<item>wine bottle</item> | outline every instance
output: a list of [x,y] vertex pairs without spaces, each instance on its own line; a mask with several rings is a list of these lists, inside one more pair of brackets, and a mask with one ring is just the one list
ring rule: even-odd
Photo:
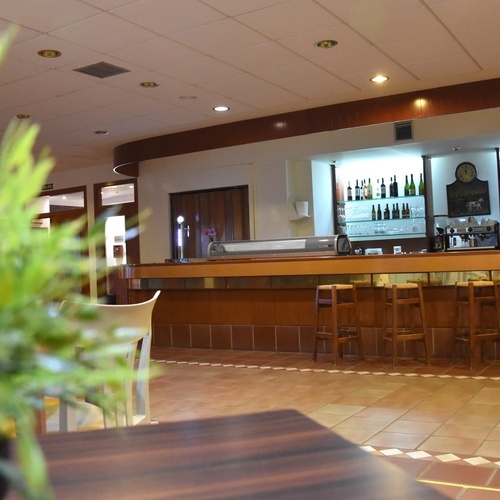
[[409,187],[409,194],[410,196],[414,196],[416,194],[415,185],[413,177],[413,174],[411,174],[411,179]]
[[355,191],[355,200],[360,200],[360,187],[358,183],[358,180],[356,180]]
[[386,204],[386,207],[384,211],[384,219],[386,220],[390,219],[390,212],[388,204]]
[[379,179],[377,179],[375,187],[375,198],[380,198],[381,194],[380,189],[380,184]]
[[350,181],[348,181],[347,192],[347,199],[348,201],[352,201],[352,189],[350,185]]
[[363,180],[362,187],[362,199],[365,200],[367,199],[367,189],[366,180]]
[[398,188],[398,184],[396,179],[396,175],[394,175],[393,188],[393,195],[394,197],[398,197],[399,195]]
[[376,220],[377,218],[377,214],[375,210],[375,206],[373,204],[372,207],[371,216],[372,220]]
[[381,198],[386,198],[386,186],[384,182],[384,178],[382,178],[382,182],[380,187],[381,193]]
[[380,204],[378,204],[377,215],[377,220],[382,220],[382,214]]
[[419,195],[423,195],[425,190],[425,184],[424,186],[423,176],[421,172],[420,174],[419,191]]
[[367,190],[367,199],[372,199],[373,197],[373,188],[371,183],[371,179],[369,177],[368,181]]
[[394,219],[396,218],[396,209],[395,204],[392,205],[391,218]]
[[400,211],[398,203],[396,203],[395,216],[394,218],[399,219],[400,217]]
[[404,196],[409,196],[409,188],[408,177],[406,174],[405,179],[406,179],[405,181],[404,192]]
[[394,197],[393,186],[393,178],[391,177],[390,176],[389,192],[389,196],[390,198]]

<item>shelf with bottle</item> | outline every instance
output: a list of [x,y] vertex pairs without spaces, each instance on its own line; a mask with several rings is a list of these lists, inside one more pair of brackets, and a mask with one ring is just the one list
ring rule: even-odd
[[388,184],[385,183],[385,177],[374,179],[373,185],[370,177],[368,181],[356,179],[354,187],[351,186],[351,182],[347,180],[346,196],[344,201],[361,201],[375,199],[381,199],[398,198],[412,196],[421,196],[425,195],[425,186],[423,178],[423,173],[415,174],[420,176],[414,178],[414,173],[405,174],[405,183],[400,187],[396,175],[390,177]]
[[425,237],[426,233],[425,221],[425,217],[416,217],[409,219],[391,219],[355,221],[339,224],[339,230],[340,234],[347,234],[351,240],[361,240],[369,238],[382,238],[386,239],[395,238],[408,238]]

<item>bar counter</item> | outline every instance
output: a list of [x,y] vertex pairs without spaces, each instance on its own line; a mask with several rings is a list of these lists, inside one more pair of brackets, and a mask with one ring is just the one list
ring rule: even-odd
[[[198,260],[127,266],[118,269],[117,296],[119,303],[131,303],[147,300],[158,288],[162,291],[153,314],[154,344],[158,346],[300,352],[311,352],[314,317],[315,288],[318,284],[335,283],[357,283],[361,307],[361,326],[367,355],[380,355],[382,313],[382,288],[385,283],[416,281],[423,283],[428,322],[433,340],[433,356],[446,358],[450,356],[453,289],[454,282],[472,279],[500,280],[500,250],[471,250],[467,251],[389,255],[309,257],[215,261]],[[326,343],[319,351],[332,352]]]

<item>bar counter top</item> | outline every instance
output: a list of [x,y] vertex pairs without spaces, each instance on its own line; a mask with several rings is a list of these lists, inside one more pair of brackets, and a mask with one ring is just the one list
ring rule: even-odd
[[197,259],[182,262],[176,261],[154,264],[126,265],[119,271],[122,279],[171,278],[207,278],[249,276],[248,277],[303,275],[350,275],[354,274],[458,272],[477,271],[500,271],[500,250],[473,250],[465,251],[430,253],[415,253],[405,254],[330,256],[324,257],[270,258],[265,259],[217,260],[212,261]]

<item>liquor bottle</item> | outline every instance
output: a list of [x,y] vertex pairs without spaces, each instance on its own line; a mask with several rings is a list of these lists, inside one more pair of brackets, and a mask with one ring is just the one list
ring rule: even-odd
[[403,203],[402,206],[401,214],[401,218],[406,219],[407,217],[407,212],[405,203]]
[[384,211],[384,219],[386,220],[390,219],[390,212],[388,204],[386,204],[386,207]]
[[393,186],[393,178],[391,177],[390,176],[389,192],[389,196],[390,198],[394,197]]
[[384,182],[384,178],[382,178],[382,182],[380,187],[381,193],[381,198],[386,198],[386,187]]
[[358,180],[356,180],[355,191],[355,200],[360,200],[360,188],[358,182]]
[[373,197],[373,188],[371,183],[371,179],[369,177],[368,181],[367,190],[367,199],[372,199]]
[[398,203],[396,203],[395,216],[394,218],[399,219],[400,217],[400,211]]
[[372,220],[376,220],[377,218],[377,214],[375,210],[375,206],[373,205],[372,204],[371,218]]
[[350,181],[348,181],[347,192],[347,199],[348,201],[352,201],[352,189],[350,185]]
[[379,179],[377,179],[375,187],[375,198],[380,198],[381,196],[380,188],[380,184]]
[[424,186],[423,176],[421,172],[420,174],[419,191],[419,195],[423,195],[425,190],[425,184]]
[[396,179],[396,175],[394,175],[393,188],[393,193],[394,197],[398,197],[399,195],[398,188],[398,184]]
[[409,189],[408,176],[406,175],[405,185],[404,188],[404,196],[409,196]]
[[391,218],[394,219],[396,218],[396,209],[395,204],[392,205]]
[[410,196],[414,196],[416,194],[415,185],[413,178],[413,174],[411,174],[411,179],[409,187],[409,194]]
[[382,214],[380,204],[378,204],[377,213],[377,220],[382,220]]

